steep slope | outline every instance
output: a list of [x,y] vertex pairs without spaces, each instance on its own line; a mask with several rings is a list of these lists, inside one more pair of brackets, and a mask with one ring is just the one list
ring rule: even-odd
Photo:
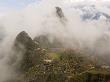
[[17,55],[21,55],[22,59],[18,62],[20,62],[20,67],[19,67],[21,71],[26,71],[31,67],[35,65],[40,63],[43,58],[44,53],[45,54],[39,46],[39,45],[34,42],[25,31],[21,31],[23,32],[20,32],[17,36],[15,40],[14,49],[17,54]]
[[[41,48],[42,43],[39,42],[42,42],[49,41],[46,36],[40,36],[38,37],[34,40],[32,40],[30,36],[24,31],[21,31],[17,36],[15,40],[15,44],[13,45],[13,49],[14,49],[16,53],[14,54],[17,55],[21,55],[21,60],[20,59],[16,65],[16,68],[17,72],[20,72],[19,77],[12,79],[6,82],[12,81],[10,82],[18,82],[16,81],[25,82],[59,82],[72,82],[76,81],[81,82],[85,82],[87,78],[87,76],[85,76],[86,72],[90,71],[91,70],[97,69],[97,62],[100,60],[95,61],[96,57],[95,56],[91,57],[90,55],[85,55],[88,53],[84,53],[76,50],[70,49],[64,49],[63,51],[59,52],[53,52],[55,54],[52,54],[51,55],[51,56],[53,55],[53,57],[51,57],[49,52],[52,47],[49,47],[47,50],[43,48],[49,45],[44,43],[44,46]],[[98,69],[102,70],[100,65],[98,68]],[[13,59],[16,60],[16,58]],[[52,53],[52,50],[51,52]],[[103,80],[103,77],[102,78]]]

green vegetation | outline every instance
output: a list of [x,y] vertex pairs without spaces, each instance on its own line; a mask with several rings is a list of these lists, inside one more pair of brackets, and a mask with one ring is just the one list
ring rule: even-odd
[[59,60],[61,55],[58,53],[53,53],[55,52],[51,53],[48,53],[48,57],[52,60]]
[[110,69],[94,69],[92,70],[91,70],[87,73],[96,74],[107,75],[108,74],[109,76],[110,72]]
[[[92,57],[88,55],[86,55],[80,51],[78,51],[71,49],[66,49],[62,47],[62,48],[57,46],[58,47],[56,50],[56,46],[53,46],[57,43],[53,44],[51,42],[51,47],[48,47],[50,46],[50,42],[49,41],[46,37],[42,36],[37,38],[34,40],[31,39],[25,32],[21,32],[17,37],[15,41],[14,49],[18,52],[18,53],[22,51],[23,57],[21,61],[20,62],[19,69],[18,71],[22,72],[21,73],[19,78],[16,79],[20,82],[95,82],[96,79],[93,78],[93,76],[97,76],[96,78],[99,78],[99,77],[96,75],[100,73],[100,75],[105,74],[103,75],[108,78],[106,78],[101,77],[101,79],[105,79],[103,81],[105,82],[106,82],[110,79],[108,79],[109,76],[105,76],[106,73],[110,74],[110,71],[107,71],[107,69],[102,71],[101,67],[100,66],[97,70],[95,67],[95,66],[97,62],[93,60],[97,60],[96,59],[95,57]],[[46,44],[42,41],[45,41],[46,38]],[[99,79],[97,81],[97,82],[101,82],[103,82],[101,81],[99,81]],[[23,47],[19,46],[22,44]],[[49,46],[47,47],[46,47],[47,45]],[[42,44],[43,42],[43,46]]]

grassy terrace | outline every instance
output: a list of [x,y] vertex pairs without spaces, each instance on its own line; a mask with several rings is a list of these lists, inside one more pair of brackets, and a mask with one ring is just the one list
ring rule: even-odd
[[88,73],[95,74],[108,75],[110,75],[110,69],[94,69],[89,71],[88,72]]

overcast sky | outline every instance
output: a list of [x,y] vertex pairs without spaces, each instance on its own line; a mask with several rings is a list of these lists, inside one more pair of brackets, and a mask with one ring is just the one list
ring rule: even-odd
[[0,16],[4,15],[14,10],[19,10],[27,6],[28,5],[37,1],[40,1],[38,0],[0,0]]
[[[0,0],[0,17],[4,15],[9,13],[10,12],[14,10],[19,10],[24,8],[28,5],[35,2],[42,1],[40,0]],[[66,2],[67,1],[71,2],[80,1],[110,1],[110,0],[62,0]]]

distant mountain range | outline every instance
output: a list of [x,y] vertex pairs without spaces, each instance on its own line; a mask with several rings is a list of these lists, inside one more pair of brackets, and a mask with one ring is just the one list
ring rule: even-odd
[[[102,18],[102,16],[105,20],[110,22],[110,15],[109,14],[102,11],[98,9],[97,8],[95,5],[88,5],[90,6],[86,5],[88,6],[84,5],[79,5],[81,6],[75,6],[74,8],[80,11],[81,12],[82,12],[80,15],[82,19],[82,20],[86,21],[87,20],[91,20],[89,21],[94,20],[98,20]],[[109,7],[105,7],[108,8],[109,10]]]

